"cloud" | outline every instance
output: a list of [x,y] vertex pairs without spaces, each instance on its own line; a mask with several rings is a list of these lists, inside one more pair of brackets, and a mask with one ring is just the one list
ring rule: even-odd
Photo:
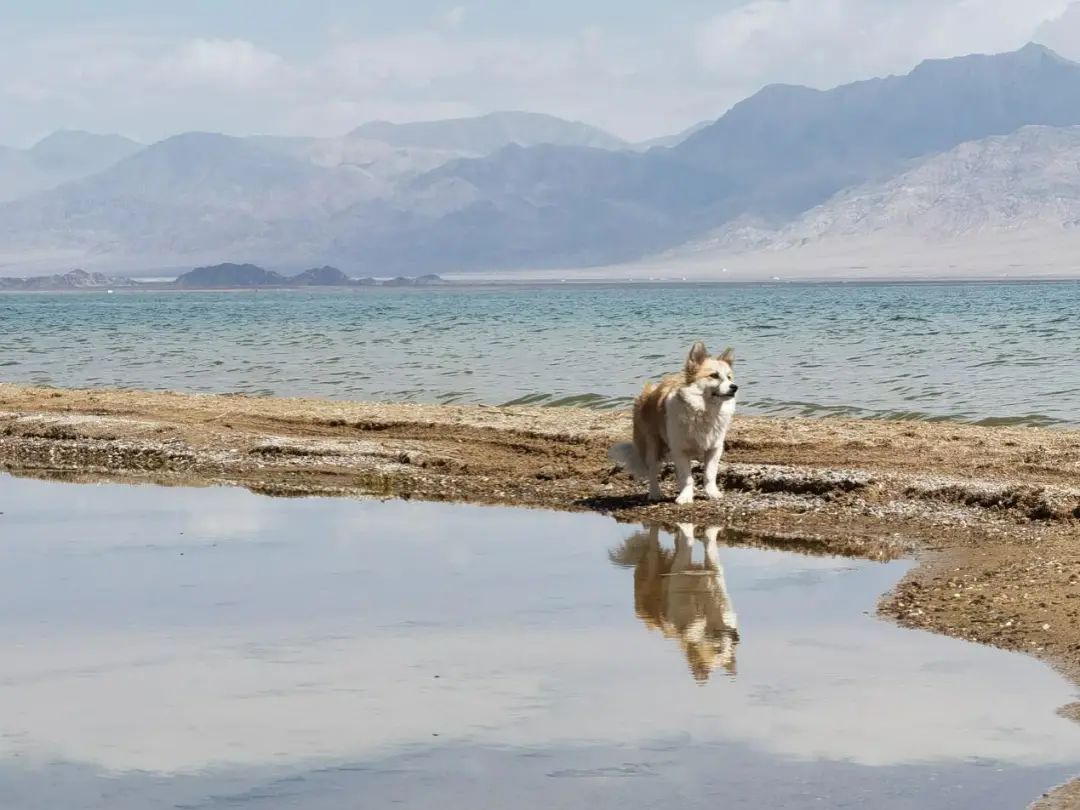
[[121,132],[147,140],[185,130],[204,129],[237,133],[338,135],[369,119],[409,120],[477,114],[499,109],[528,109],[589,121],[626,137],[641,138],[674,132],[702,119],[718,117],[731,105],[771,82],[785,82],[827,87],[861,78],[907,71],[924,58],[1013,49],[1035,37],[1075,55],[1080,54],[1080,7],[1063,0],[747,0],[697,19],[659,20],[652,29],[583,27],[560,33],[503,32],[480,35],[464,29],[474,12],[463,5],[452,6],[425,24],[384,34],[359,36],[338,29],[310,49],[273,48],[252,38],[179,37],[160,30],[98,27],[35,38],[0,32],[0,142],[26,142],[61,126]]
[[260,48],[250,41],[238,39],[227,40],[195,39],[182,43],[153,66],[154,72],[161,80],[175,84],[206,84],[217,87],[228,87],[238,89],[249,89],[270,76],[284,64],[282,58],[276,54]]
[[1039,26],[1065,12],[1069,0],[939,0],[756,0],[713,17],[702,28],[697,39],[697,52],[702,68],[730,84],[785,82],[827,87],[861,78],[908,71],[921,60],[979,52],[1000,52],[1017,48],[1031,40]]
[[461,4],[450,9],[442,16],[441,21],[446,28],[453,29],[460,28],[466,16],[466,7]]
[[1042,24],[1035,33],[1034,39],[1053,49],[1065,57],[1076,60],[1080,60],[1080,2],[1074,2],[1057,17]]
[[46,120],[32,137],[60,127],[118,130],[149,140],[191,128],[287,134],[340,134],[369,119],[415,120],[431,116],[477,114],[499,109],[529,109],[591,121],[633,134],[677,129],[687,116],[678,107],[694,91],[673,89],[667,50],[590,29],[571,35],[531,38],[505,37],[471,38],[439,28],[426,28],[383,37],[331,42],[308,58],[286,57],[249,40],[196,38],[175,41],[112,37],[105,48],[88,37],[44,43],[36,53],[49,53],[47,59],[29,58],[35,46],[0,54],[0,76],[18,76],[18,80],[0,78],[0,120],[11,126]]
[[698,41],[698,52],[704,69],[749,81],[789,81],[823,87],[867,77],[906,71],[922,60],[979,52],[997,52],[1015,49],[1031,40],[1039,26],[1064,12],[1069,0],[1031,0],[1022,4],[1011,0],[917,0],[904,3],[875,0],[757,0],[713,18],[703,29]]

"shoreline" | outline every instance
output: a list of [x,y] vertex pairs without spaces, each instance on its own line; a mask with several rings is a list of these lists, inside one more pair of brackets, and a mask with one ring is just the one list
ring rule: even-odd
[[[258,493],[280,496],[390,497],[604,513],[622,522],[692,523],[727,527],[729,543],[884,560],[910,555],[917,564],[878,604],[878,613],[898,624],[1034,655],[1080,685],[1080,430],[1030,427],[988,427],[957,423],[735,416],[721,473],[724,499],[685,507],[645,501],[644,487],[611,467],[605,449],[630,434],[628,413],[567,408],[426,405],[106,390],[71,390],[0,384],[0,470],[14,475],[76,481],[242,486]],[[1041,808],[1067,807],[1080,793],[1061,793]],[[1076,704],[1062,712],[1080,718]]]
[[577,289],[644,288],[839,286],[845,287],[918,286],[945,286],[982,284],[1005,285],[1080,284],[1080,275],[1058,274],[1023,276],[966,275],[913,277],[900,275],[779,277],[775,278],[739,277],[728,278],[700,277],[673,278],[669,277],[553,277],[523,275],[517,278],[510,275],[489,278],[480,272],[473,276],[466,274],[453,274],[443,277],[441,283],[421,284],[214,286],[176,286],[169,282],[136,282],[130,285],[44,288],[38,289],[0,288],[0,295],[104,294],[147,293],[229,293],[320,292],[339,294],[383,293],[403,291],[541,289],[573,288]]
[[239,286],[178,286],[171,282],[145,282],[132,279],[132,284],[26,289],[0,286],[0,295],[42,295],[160,293],[279,293],[320,292],[340,295],[368,293],[451,291],[498,291],[502,289],[555,289],[560,288],[599,289],[630,287],[682,287],[833,286],[944,286],[982,284],[1010,285],[1045,284],[1080,284],[1080,273],[1057,273],[1022,275],[969,274],[913,276],[908,274],[882,275],[817,275],[768,278],[759,275],[726,277],[711,275],[684,276],[627,276],[607,275],[587,276],[531,274],[526,270],[520,274],[489,275],[481,270],[474,273],[452,273],[442,276],[440,282],[421,284],[278,284]]

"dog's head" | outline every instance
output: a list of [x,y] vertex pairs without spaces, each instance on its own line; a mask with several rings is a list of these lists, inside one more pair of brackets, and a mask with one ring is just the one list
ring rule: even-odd
[[732,349],[728,348],[721,354],[715,357],[710,356],[704,344],[699,341],[692,346],[687,357],[685,367],[686,385],[697,388],[707,402],[712,398],[719,400],[733,399],[739,387],[734,382],[734,354]]

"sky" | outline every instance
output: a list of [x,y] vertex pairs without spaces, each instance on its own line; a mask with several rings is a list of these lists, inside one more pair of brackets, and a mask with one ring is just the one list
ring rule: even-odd
[[402,2],[355,0],[0,0],[0,144],[23,147],[58,129],[117,132],[148,143],[190,129],[237,134],[340,135],[369,120],[407,121],[466,116],[507,109],[543,112],[589,122],[632,141],[673,133],[702,120],[712,119],[768,83],[785,82],[824,88],[863,78],[906,72],[924,59],[1013,50],[1033,39],[1080,60],[1080,0],[586,0],[410,0]]

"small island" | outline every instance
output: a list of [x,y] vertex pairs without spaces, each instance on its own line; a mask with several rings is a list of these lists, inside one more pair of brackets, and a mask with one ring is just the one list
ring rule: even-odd
[[371,277],[353,278],[338,268],[327,265],[311,268],[292,275],[287,275],[252,264],[222,263],[214,265],[198,267],[180,275],[173,281],[141,281],[126,277],[86,271],[78,269],[62,274],[16,278],[0,277],[0,291],[66,291],[115,289],[200,290],[285,289],[306,288],[411,287],[443,285],[449,283],[437,275],[429,274],[413,277],[400,276],[382,280]]

